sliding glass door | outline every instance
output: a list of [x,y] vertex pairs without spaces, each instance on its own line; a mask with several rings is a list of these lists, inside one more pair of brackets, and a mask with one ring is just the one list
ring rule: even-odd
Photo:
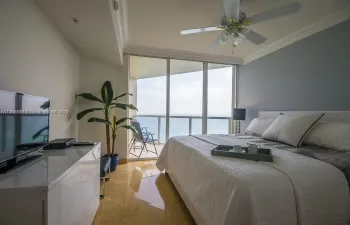
[[141,127],[146,127],[149,132],[153,133],[157,143],[160,146],[166,142],[168,138],[181,135],[212,134],[216,133],[225,134],[231,133],[232,129],[231,124],[231,114],[233,103],[234,75],[234,66],[221,64],[193,61],[164,58],[157,58],[137,56],[130,56],[130,87],[131,91],[134,95],[131,99],[131,103],[136,105],[138,111],[136,115],[130,115],[140,122]]
[[133,95],[131,103],[135,105],[138,109],[137,114],[132,116],[139,122],[141,127],[153,134],[156,144],[165,143],[166,139],[165,131],[166,105],[166,93],[167,85],[166,87],[167,71],[167,59],[135,56],[130,56],[130,90]]

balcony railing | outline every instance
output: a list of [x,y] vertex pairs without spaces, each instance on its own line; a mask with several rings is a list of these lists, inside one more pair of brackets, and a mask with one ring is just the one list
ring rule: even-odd
[[[162,127],[165,129],[165,122],[166,116],[162,115],[135,115],[136,119],[139,118],[153,118],[157,119],[153,122],[151,126],[146,125],[140,121],[141,128],[142,127],[147,127],[149,132],[152,132],[156,134],[158,141],[159,144],[162,143],[162,136],[161,138],[162,132],[161,133]],[[231,117],[207,117],[208,121],[207,129],[207,133],[216,133],[211,131],[214,130],[210,127],[214,124],[208,122],[213,122],[213,120],[221,120],[221,122],[225,121],[225,124],[221,124],[222,126],[220,127],[220,123],[215,123],[215,125],[217,129],[221,133],[227,133],[227,134],[231,133],[232,129],[231,124]],[[169,116],[171,122],[171,119],[188,119],[188,134],[186,135],[192,135],[193,133],[193,124],[194,120],[199,119],[203,119],[203,117],[199,116]],[[170,137],[171,135],[171,131],[172,127],[170,127]],[[226,126],[226,120],[227,122],[227,127],[225,128],[223,127]],[[165,131],[163,135],[165,138]],[[228,129],[225,131],[223,129]],[[163,122],[162,124],[162,120],[163,118]],[[200,132],[201,134],[201,129]]]

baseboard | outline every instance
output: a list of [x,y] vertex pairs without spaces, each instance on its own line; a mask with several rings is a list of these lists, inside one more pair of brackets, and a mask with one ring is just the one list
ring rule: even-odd
[[156,160],[159,158],[157,157],[151,157],[149,158],[130,158],[129,157],[128,162],[143,161],[149,161]]
[[119,164],[127,164],[128,163],[128,159],[126,158],[120,158],[119,160]]

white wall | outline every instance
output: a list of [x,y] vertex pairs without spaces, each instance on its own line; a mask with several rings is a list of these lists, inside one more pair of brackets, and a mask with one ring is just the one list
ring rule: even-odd
[[[133,94],[133,96],[130,96],[129,99],[130,104],[133,104],[136,108],[137,106],[137,80],[135,79],[130,79],[129,84],[129,93]],[[129,110],[129,116],[132,117],[136,116],[136,112],[138,111],[133,110]]]
[[[124,53],[123,58],[123,67],[119,67],[117,71],[116,78],[116,88],[115,90],[116,94],[129,93],[129,89],[130,73],[129,75],[130,67],[129,55]],[[116,149],[119,154],[120,158],[128,158],[128,150],[127,152],[128,143],[129,131],[125,129],[120,129],[117,135],[116,143]],[[129,114],[129,110],[126,110],[126,111],[118,109],[117,112],[118,117],[130,117]],[[122,99],[124,103],[128,103],[129,105],[129,99],[130,98],[126,97]]]
[[[75,95],[84,92],[91,92],[99,96],[102,84],[107,80],[111,81],[116,95],[129,91],[129,55],[123,55],[124,67],[119,67],[97,59],[78,55],[72,47],[68,44],[60,33],[31,0],[0,0],[0,90],[17,92],[51,98],[51,109],[68,109],[70,114],[62,115],[51,115],[50,120],[50,139],[66,137],[76,137],[80,140],[102,141],[103,149],[106,150],[105,141],[105,127],[99,124],[85,123],[88,117],[77,123],[76,116],[79,107],[78,100],[75,100]],[[121,158],[127,158],[127,148],[128,132],[121,128],[117,134],[116,151]],[[94,106],[91,102],[80,100],[81,110]],[[129,111],[117,110],[117,117],[127,117]],[[126,104],[130,99],[126,97],[122,99]]]
[[[114,90],[114,97],[128,91],[129,82],[128,67],[128,56],[124,55],[124,67],[119,67],[97,59],[89,57],[81,57],[80,89],[80,93],[92,93],[98,97],[102,96],[101,95],[100,91],[103,84],[107,80],[111,82]],[[103,112],[96,112],[98,113],[89,114],[79,122],[79,140],[101,141],[103,151],[106,152],[106,142],[105,129],[104,125],[96,123],[87,123],[88,118],[93,117],[98,117],[103,118]],[[124,129],[120,129],[117,133],[115,152],[118,153],[120,158],[125,159],[127,158],[127,131]],[[79,104],[81,110],[93,107],[100,106],[99,102],[92,102],[87,100],[81,99]],[[117,117],[128,117],[128,111],[116,110]],[[128,97],[123,97],[120,102],[127,103],[128,101]]]
[[50,120],[50,139],[66,137],[78,137],[78,129],[75,117],[76,112],[75,95],[78,91],[79,87],[79,57],[71,47],[37,7],[33,4],[31,0],[0,0],[0,90],[12,91],[51,98],[51,109],[68,109],[70,114],[64,115],[51,115]]

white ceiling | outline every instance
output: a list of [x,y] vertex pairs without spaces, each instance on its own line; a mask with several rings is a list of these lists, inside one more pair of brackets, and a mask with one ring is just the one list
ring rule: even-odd
[[[122,14],[120,9],[116,14],[112,8],[112,0],[35,0],[36,4],[41,8],[49,19],[55,24],[68,40],[82,55],[86,55],[96,57],[116,65],[122,65],[122,52],[124,43],[124,39],[127,35],[122,25],[124,23]],[[124,7],[123,0],[119,0],[121,10]],[[73,23],[72,18],[78,19],[80,23]]]
[[[296,36],[294,42],[298,39],[303,38],[314,33],[306,31],[317,24],[317,32],[331,25],[326,22],[333,16],[343,12],[344,8],[349,9],[350,0],[300,0],[302,8],[298,13],[273,20],[250,26],[250,28],[268,38],[267,42],[261,45],[255,45],[247,41],[242,42],[235,50],[233,55],[231,45],[222,45],[215,51],[210,53],[206,52],[207,47],[220,35],[219,31],[188,35],[181,35],[179,31],[186,29],[219,25],[221,19],[224,14],[224,9],[221,0],[128,0],[129,48],[136,52],[138,48],[143,49],[161,49],[163,52],[167,50],[180,52],[179,51],[216,56],[231,57],[235,59],[239,58],[243,61],[249,58],[254,58],[255,54],[262,54],[266,49],[277,43],[283,47],[280,40],[287,40],[289,44],[293,42],[289,37]],[[241,10],[247,13],[248,17],[287,3],[292,2],[288,0],[242,0],[241,6]],[[334,24],[342,21],[335,21]],[[350,18],[350,14],[346,17]]]
[[[250,28],[268,38],[267,42],[258,46],[246,41],[242,42],[235,50],[233,55],[231,45],[223,45],[213,52],[206,52],[207,48],[221,32],[212,32],[190,35],[181,35],[179,31],[186,29],[219,25],[221,19],[224,14],[222,0],[118,0],[120,8],[116,13],[112,9],[112,0],[34,0],[47,16],[59,29],[70,43],[83,55],[93,56],[117,65],[122,65],[122,52],[127,52],[142,55],[156,56],[222,63],[243,64],[253,60],[345,20],[350,18],[350,0],[299,0],[302,6],[301,10],[297,14],[250,26]],[[242,0],[241,10],[247,13],[248,17],[296,0]],[[71,18],[78,18],[79,24],[74,23]]]

